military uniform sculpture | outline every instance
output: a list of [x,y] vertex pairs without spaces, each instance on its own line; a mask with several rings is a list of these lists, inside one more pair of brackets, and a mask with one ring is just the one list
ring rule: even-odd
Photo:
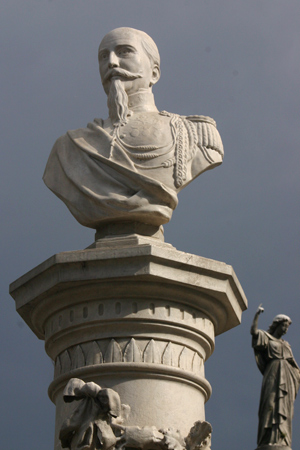
[[200,174],[221,164],[223,157],[223,146],[214,120],[204,116],[181,116],[163,111],[159,112],[155,105],[151,87],[160,79],[160,57],[154,41],[144,32],[129,28],[118,28],[108,33],[101,42],[98,55],[101,79],[105,91],[108,96],[109,119],[96,119],[85,128],[69,132],[57,140],[48,161],[44,176],[45,183],[67,206],[73,215],[82,225],[97,229],[106,223],[130,221],[144,223],[158,227],[168,222],[178,202],[177,197],[178,192]]

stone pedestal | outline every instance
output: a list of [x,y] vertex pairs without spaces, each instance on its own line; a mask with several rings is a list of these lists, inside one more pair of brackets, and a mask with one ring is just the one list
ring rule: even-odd
[[204,363],[214,350],[214,337],[240,324],[242,311],[246,309],[246,298],[232,267],[223,263],[178,251],[173,247],[156,239],[132,235],[125,238],[108,238],[100,240],[93,248],[57,254],[41,264],[13,283],[10,292],[16,302],[16,309],[39,339],[44,339],[46,352],[55,363],[54,379],[49,388],[49,396],[56,405],[56,432],[55,449],[60,450],[58,432],[70,405],[64,405],[62,398],[63,389],[70,378],[75,377],[111,388],[118,392],[123,403],[130,405],[132,411],[127,424],[142,426],[153,425],[159,428],[177,427],[185,437],[196,420],[205,420],[204,405],[212,392],[204,373]]

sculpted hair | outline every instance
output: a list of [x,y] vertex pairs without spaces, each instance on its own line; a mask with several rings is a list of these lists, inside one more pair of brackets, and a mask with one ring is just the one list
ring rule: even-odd
[[141,44],[145,52],[153,65],[157,65],[160,70],[160,57],[158,49],[155,43],[151,37],[149,35],[142,31],[136,30],[137,31],[141,34]]
[[117,120],[121,124],[127,124],[127,116],[129,112],[128,105],[128,97],[126,93],[122,83],[120,80],[117,79],[112,81],[109,92],[108,97],[107,103],[109,111],[109,116],[114,124]]
[[272,336],[275,331],[277,327],[280,323],[285,322],[287,321],[290,325],[292,322],[292,321],[289,316],[283,314],[279,314],[274,318],[272,324],[269,326],[268,333],[270,333]]

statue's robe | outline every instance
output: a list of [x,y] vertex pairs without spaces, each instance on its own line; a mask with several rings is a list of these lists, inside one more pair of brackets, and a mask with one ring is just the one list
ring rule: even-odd
[[257,336],[254,336],[252,344],[258,368],[263,374],[259,411],[259,418],[258,437],[257,442],[259,446],[273,444],[291,446],[292,436],[292,422],[294,407],[294,402],[299,388],[300,378],[300,372],[294,360],[291,348],[288,342],[277,338],[262,330],[258,330]]
[[133,221],[159,226],[168,222],[178,202],[177,193],[200,174],[221,164],[223,157],[223,146],[214,120],[204,116],[194,116],[184,117],[164,112],[160,113],[147,112],[130,118],[128,125],[114,132],[104,127],[104,120],[96,119],[85,128],[69,131],[57,140],[50,155],[43,178],[45,183],[67,206],[72,214],[82,225],[97,229],[108,222]]

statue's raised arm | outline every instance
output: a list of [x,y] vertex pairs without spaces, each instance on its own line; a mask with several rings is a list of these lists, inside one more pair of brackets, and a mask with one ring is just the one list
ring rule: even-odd
[[293,356],[290,344],[281,338],[287,332],[289,327],[292,322],[288,316],[281,314],[276,316],[267,331],[257,329],[257,323],[259,315],[264,311],[260,305],[255,315],[251,329],[252,339],[252,345],[254,350],[256,362],[259,369],[263,375],[259,411],[259,422],[257,444],[258,442],[258,449],[262,448],[275,449],[284,448],[287,450],[291,449],[292,435],[292,422],[294,407],[294,402],[299,388],[300,380],[300,370]]
[[155,227],[159,227],[169,221],[178,202],[177,193],[200,174],[221,164],[223,159],[223,145],[214,120],[205,116],[185,116],[157,110],[151,88],[160,79],[160,56],[156,45],[150,36],[141,31],[129,28],[118,28],[108,33],[100,44],[98,54],[100,73],[103,87],[108,97],[109,116],[106,120],[96,119],[85,128],[69,131],[56,142],[49,158],[44,175],[45,183],[67,206],[75,218],[83,225],[97,230],[107,224],[118,222],[137,222]]
[[258,319],[260,314],[264,312],[264,307],[263,309],[262,304],[260,304],[255,314],[250,331],[252,335],[253,336],[257,336],[258,332]]

